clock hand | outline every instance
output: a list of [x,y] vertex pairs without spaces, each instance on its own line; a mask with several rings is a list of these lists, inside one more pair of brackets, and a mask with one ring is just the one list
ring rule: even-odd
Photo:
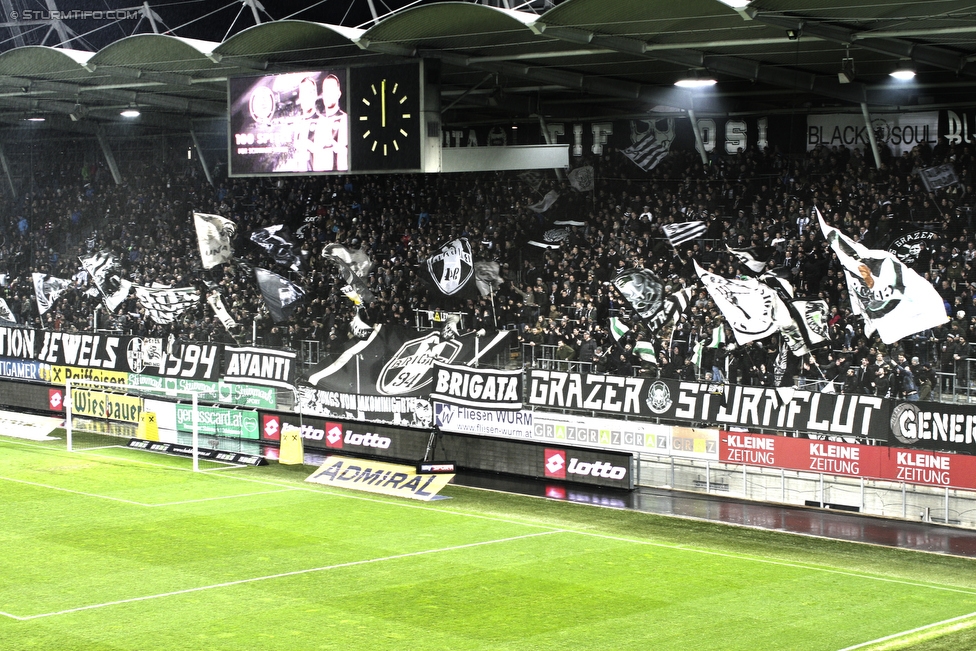
[[386,104],[385,99],[386,81],[384,78],[381,82],[381,127],[386,127]]

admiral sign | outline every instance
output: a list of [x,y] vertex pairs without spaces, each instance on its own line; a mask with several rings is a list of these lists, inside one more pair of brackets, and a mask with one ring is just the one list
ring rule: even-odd
[[0,358],[0,377],[4,377],[32,381],[38,381],[42,379],[42,368],[36,361],[32,361],[13,358]]
[[522,370],[507,371],[488,369],[483,369],[434,363],[434,384],[430,395],[431,399],[457,405],[495,409],[518,410],[522,408]]
[[305,480],[309,482],[425,501],[432,500],[455,475],[439,473],[418,473],[414,467],[338,456],[328,456],[318,470]]
[[845,394],[824,394],[806,391],[735,385],[716,385],[697,381],[653,380],[533,369],[528,372],[528,405],[543,408],[562,408],[596,413],[722,424],[729,427],[764,428],[788,431],[810,431],[839,436],[852,436],[887,441],[889,436],[887,421],[890,415],[890,404],[880,397]]

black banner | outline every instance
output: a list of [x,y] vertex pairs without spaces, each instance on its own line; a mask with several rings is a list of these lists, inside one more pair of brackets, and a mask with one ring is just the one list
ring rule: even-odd
[[428,396],[433,386],[434,378],[433,365],[437,363],[471,366],[479,359],[489,359],[501,352],[507,353],[511,331],[489,331],[480,337],[473,333],[452,337],[436,331],[425,332],[389,325],[380,325],[372,331],[368,339],[355,341],[332,363],[314,370],[309,376],[309,383],[317,388],[340,393],[353,393],[361,395],[400,396]]
[[976,412],[971,405],[924,402],[899,402],[892,407],[889,422],[893,445],[903,445],[918,449],[974,455],[976,451]]
[[222,365],[222,345],[216,344],[184,344],[177,347],[170,353],[163,353],[159,369],[159,376],[188,379],[207,380],[217,380],[220,376]]
[[572,409],[607,415],[622,415],[666,420],[678,423],[698,422],[721,426],[807,432],[832,436],[866,438],[882,441],[889,440],[888,421],[891,415],[891,402],[875,396],[819,393],[794,389],[731,385],[572,373],[532,369],[528,371],[528,404],[543,409]]

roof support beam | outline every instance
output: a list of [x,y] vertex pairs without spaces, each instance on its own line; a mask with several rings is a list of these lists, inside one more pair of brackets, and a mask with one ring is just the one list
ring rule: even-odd
[[410,58],[418,56],[440,59],[453,65],[560,86],[569,89],[573,89],[655,104],[665,104],[682,109],[693,108],[693,98],[689,92],[675,88],[664,89],[626,82],[582,75],[577,73],[546,67],[537,67],[506,61],[482,61],[453,52],[442,50],[423,50],[388,42],[377,43],[362,39],[356,42],[361,49]]
[[[579,29],[552,25],[537,22],[530,26],[532,30],[558,39],[580,44],[590,44],[596,47],[607,48],[623,53],[666,61],[691,68],[702,68],[714,72],[791,89],[811,92],[858,105],[866,100],[866,90],[863,85],[857,83],[841,85],[836,80],[822,79],[813,74],[766,65],[754,60],[737,57],[709,55],[701,51],[690,49],[654,49],[652,44],[624,37],[591,33]],[[671,105],[686,109],[695,107]]]
[[967,61],[966,57],[947,49],[929,45],[914,43],[904,39],[877,37],[870,33],[863,33],[853,29],[834,25],[808,18],[774,13],[769,13],[747,8],[746,12],[756,21],[769,25],[797,31],[803,35],[846,45],[855,44],[859,47],[890,56],[894,56],[931,66],[959,73],[976,74],[976,66]]

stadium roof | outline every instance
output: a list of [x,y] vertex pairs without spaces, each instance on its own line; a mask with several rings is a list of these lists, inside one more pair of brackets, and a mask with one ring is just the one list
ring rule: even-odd
[[[137,34],[107,43],[94,52],[43,45],[24,44],[0,53],[0,121],[11,124],[33,117],[45,117],[45,128],[94,131],[120,119],[120,110],[137,106],[145,128],[185,132],[191,121],[227,115],[226,80],[234,76],[393,61],[418,57],[440,61],[441,106],[447,125],[550,119],[607,119],[644,115],[655,106],[715,114],[873,110],[968,109],[976,104],[976,15],[972,3],[959,0],[916,2],[852,0],[757,0],[734,9],[735,0],[566,0],[552,6],[537,0],[521,10],[506,9],[507,0],[493,0],[498,6],[465,2],[428,2],[397,11],[359,28],[301,20],[281,20],[255,25],[217,42],[153,33]],[[715,78],[718,83],[707,90],[677,89],[673,83],[688,76]],[[900,66],[914,68],[918,74],[913,82],[897,83],[887,75]],[[5,44],[26,42],[10,19],[0,26],[13,34]]]

